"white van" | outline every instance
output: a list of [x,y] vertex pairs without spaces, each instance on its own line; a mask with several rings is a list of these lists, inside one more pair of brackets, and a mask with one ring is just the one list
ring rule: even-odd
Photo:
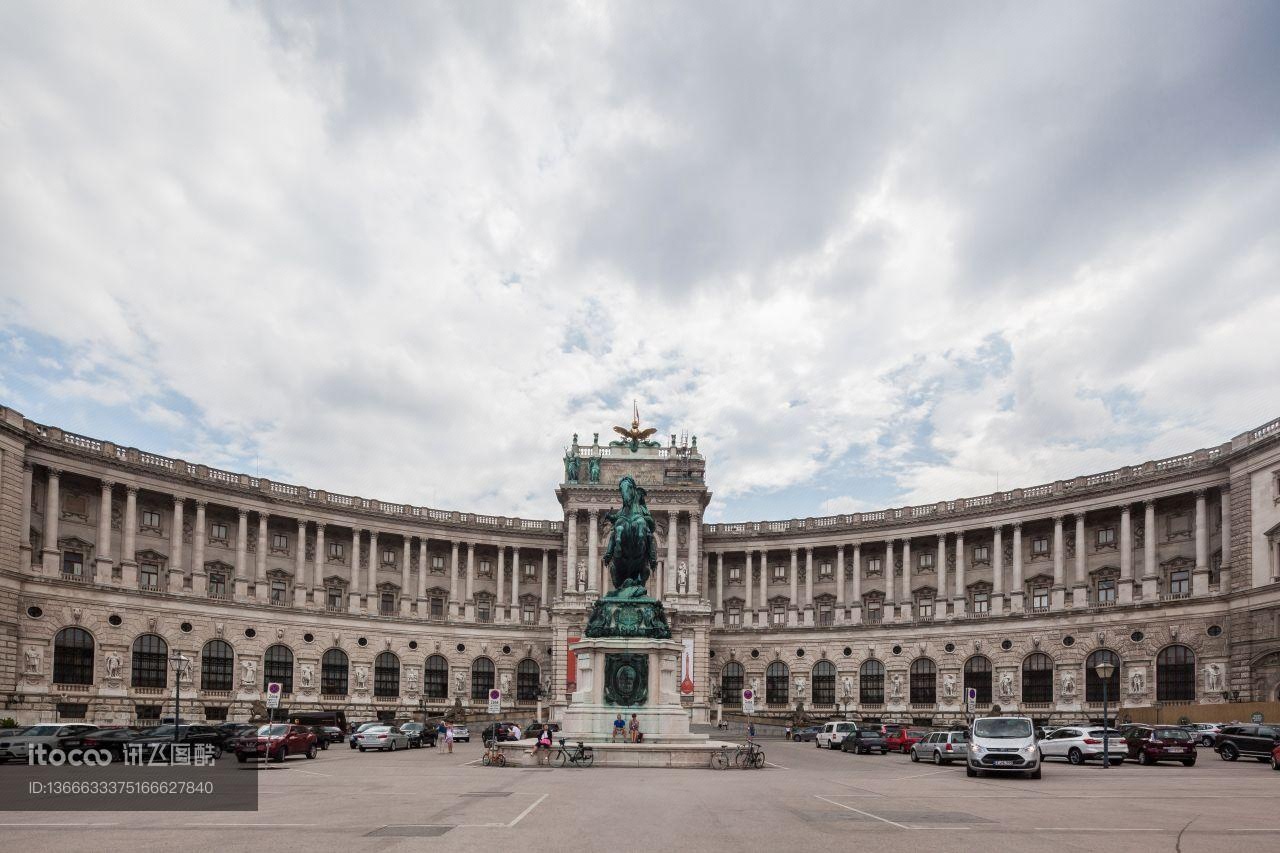
[[834,721],[825,723],[815,737],[815,743],[818,748],[839,749],[845,737],[857,727],[857,723],[850,721]]
[[987,717],[976,719],[971,726],[966,773],[968,777],[975,777],[984,772],[1003,773],[1021,773],[1032,779],[1041,779],[1040,756],[1033,722],[1029,717]]

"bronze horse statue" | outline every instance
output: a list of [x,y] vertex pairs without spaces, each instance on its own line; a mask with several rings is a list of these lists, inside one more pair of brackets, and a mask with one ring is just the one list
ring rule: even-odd
[[646,596],[646,583],[657,566],[657,551],[654,533],[655,522],[647,507],[645,490],[637,484],[632,476],[626,475],[618,482],[623,504],[621,508],[605,515],[612,527],[604,557],[605,566],[609,566],[613,589],[606,597],[617,598],[637,598]]

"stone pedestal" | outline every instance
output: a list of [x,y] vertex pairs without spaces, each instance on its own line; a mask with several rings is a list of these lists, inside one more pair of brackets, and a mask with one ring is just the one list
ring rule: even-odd
[[1065,609],[1065,596],[1066,592],[1065,587],[1053,587],[1051,590],[1051,610],[1055,612],[1061,611]]
[[1081,609],[1087,607],[1088,603],[1088,588],[1085,586],[1075,586],[1072,590],[1072,605],[1073,609]]
[[1132,578],[1120,578],[1117,583],[1118,603],[1123,605],[1132,603],[1133,599],[1133,590],[1134,582]]
[[1152,602],[1158,600],[1158,592],[1159,576],[1144,576],[1141,580],[1142,598],[1144,602]]

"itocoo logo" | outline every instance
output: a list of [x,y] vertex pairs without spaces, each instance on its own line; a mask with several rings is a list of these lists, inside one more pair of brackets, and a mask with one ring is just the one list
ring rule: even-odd
[[101,749],[95,750],[89,749],[83,750],[75,749],[68,752],[58,748],[51,748],[44,744],[33,744],[28,751],[28,766],[104,766],[112,763],[112,756],[110,751]]

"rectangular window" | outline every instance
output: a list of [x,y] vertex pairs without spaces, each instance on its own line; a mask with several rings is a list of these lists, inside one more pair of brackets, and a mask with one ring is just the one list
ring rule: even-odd
[[135,705],[136,715],[138,723],[153,723],[158,724],[160,718],[163,711],[162,706],[156,705]]
[[224,575],[216,573],[211,573],[208,578],[208,584],[207,589],[209,597],[218,598],[222,598],[226,596],[226,580]]
[[57,718],[59,721],[72,720],[83,720],[87,718],[88,704],[84,703],[56,703],[56,710]]
[[990,552],[988,546],[983,545],[981,546],[976,546],[973,550],[973,561],[976,563],[990,561]]
[[1098,604],[1114,604],[1116,601],[1116,581],[1112,579],[1099,580],[1097,587],[1096,599]]
[[742,577],[742,568],[738,566],[730,566],[727,570],[729,582],[740,582]]
[[139,583],[141,588],[154,590],[159,588],[159,565],[152,563],[142,563],[139,567]]
[[78,552],[67,551],[63,553],[62,574],[67,576],[80,577],[83,575],[83,555]]
[[1170,573],[1169,588],[1169,592],[1176,595],[1189,594],[1190,588],[1189,571],[1185,570],[1177,570]]
[[930,569],[934,567],[934,554],[930,553],[921,553],[918,557],[918,567],[921,569]]
[[831,604],[825,603],[820,603],[818,609],[818,624],[821,626],[829,626],[834,624],[834,610]]
[[786,567],[780,564],[773,567],[773,574],[772,576],[775,581],[781,581],[786,580],[787,576],[786,571]]
[[274,605],[281,606],[286,603],[286,583],[282,580],[277,579],[271,581],[270,592],[270,603]]
[[521,606],[521,622],[525,624],[532,624],[536,622],[536,611],[535,606],[531,603],[523,603]]
[[337,542],[330,542],[327,547],[329,559],[342,560],[344,553],[344,547],[343,543]]
[[487,622],[491,621],[491,610],[488,602],[485,602],[476,604],[476,615],[477,621],[483,622]]
[[867,562],[866,575],[869,577],[878,577],[882,575],[882,562],[881,558],[870,558]]
[[738,608],[730,608],[727,613],[727,624],[731,626],[742,626],[742,610]]
[[1049,541],[1047,537],[1036,537],[1032,539],[1032,555],[1047,555],[1049,552]]
[[537,568],[535,564],[531,563],[526,563],[523,567],[523,577],[527,580],[534,580],[537,576]]
[[1115,544],[1115,530],[1111,527],[1101,528],[1096,531],[1096,541],[1098,546],[1109,546]]
[[341,589],[331,587],[326,589],[326,603],[327,609],[333,611],[343,609],[343,598]]
[[380,596],[380,615],[394,615],[396,606],[394,593],[382,593]]
[[1044,586],[1034,587],[1032,593],[1032,606],[1034,610],[1047,610],[1049,607],[1049,588]]
[[226,543],[229,535],[228,530],[228,524],[221,522],[213,522],[210,526],[210,541]]
[[870,624],[877,624],[881,623],[883,614],[882,604],[877,601],[867,603],[866,608],[865,621]]
[[391,549],[385,549],[382,553],[382,564],[395,564],[395,552]]
[[785,605],[773,605],[770,611],[770,622],[774,625],[786,625],[786,609]]
[[445,559],[443,555],[432,555],[431,558],[430,563],[432,571],[436,573],[443,573],[445,570]]
[[921,598],[917,600],[917,613],[919,618],[926,619],[932,618],[934,610],[934,600],[931,598]]
[[445,610],[445,603],[442,597],[437,596],[430,599],[430,616],[443,618]]
[[161,525],[161,521],[160,512],[153,510],[144,510],[141,513],[141,526],[144,528],[159,529]]
[[831,562],[824,562],[819,564],[819,577],[823,579],[830,579],[833,575],[833,568]]
[[228,707],[224,706],[204,706],[204,716],[206,721],[217,722],[226,721],[228,716]]
[[277,533],[272,535],[272,549],[279,551],[286,551],[288,547],[288,542],[287,535]]
[[973,612],[976,614],[985,614],[990,612],[990,602],[989,593],[984,592],[975,592],[973,598]]
[[483,577],[488,577],[492,576],[492,565],[490,561],[482,559],[479,563],[477,575]]

